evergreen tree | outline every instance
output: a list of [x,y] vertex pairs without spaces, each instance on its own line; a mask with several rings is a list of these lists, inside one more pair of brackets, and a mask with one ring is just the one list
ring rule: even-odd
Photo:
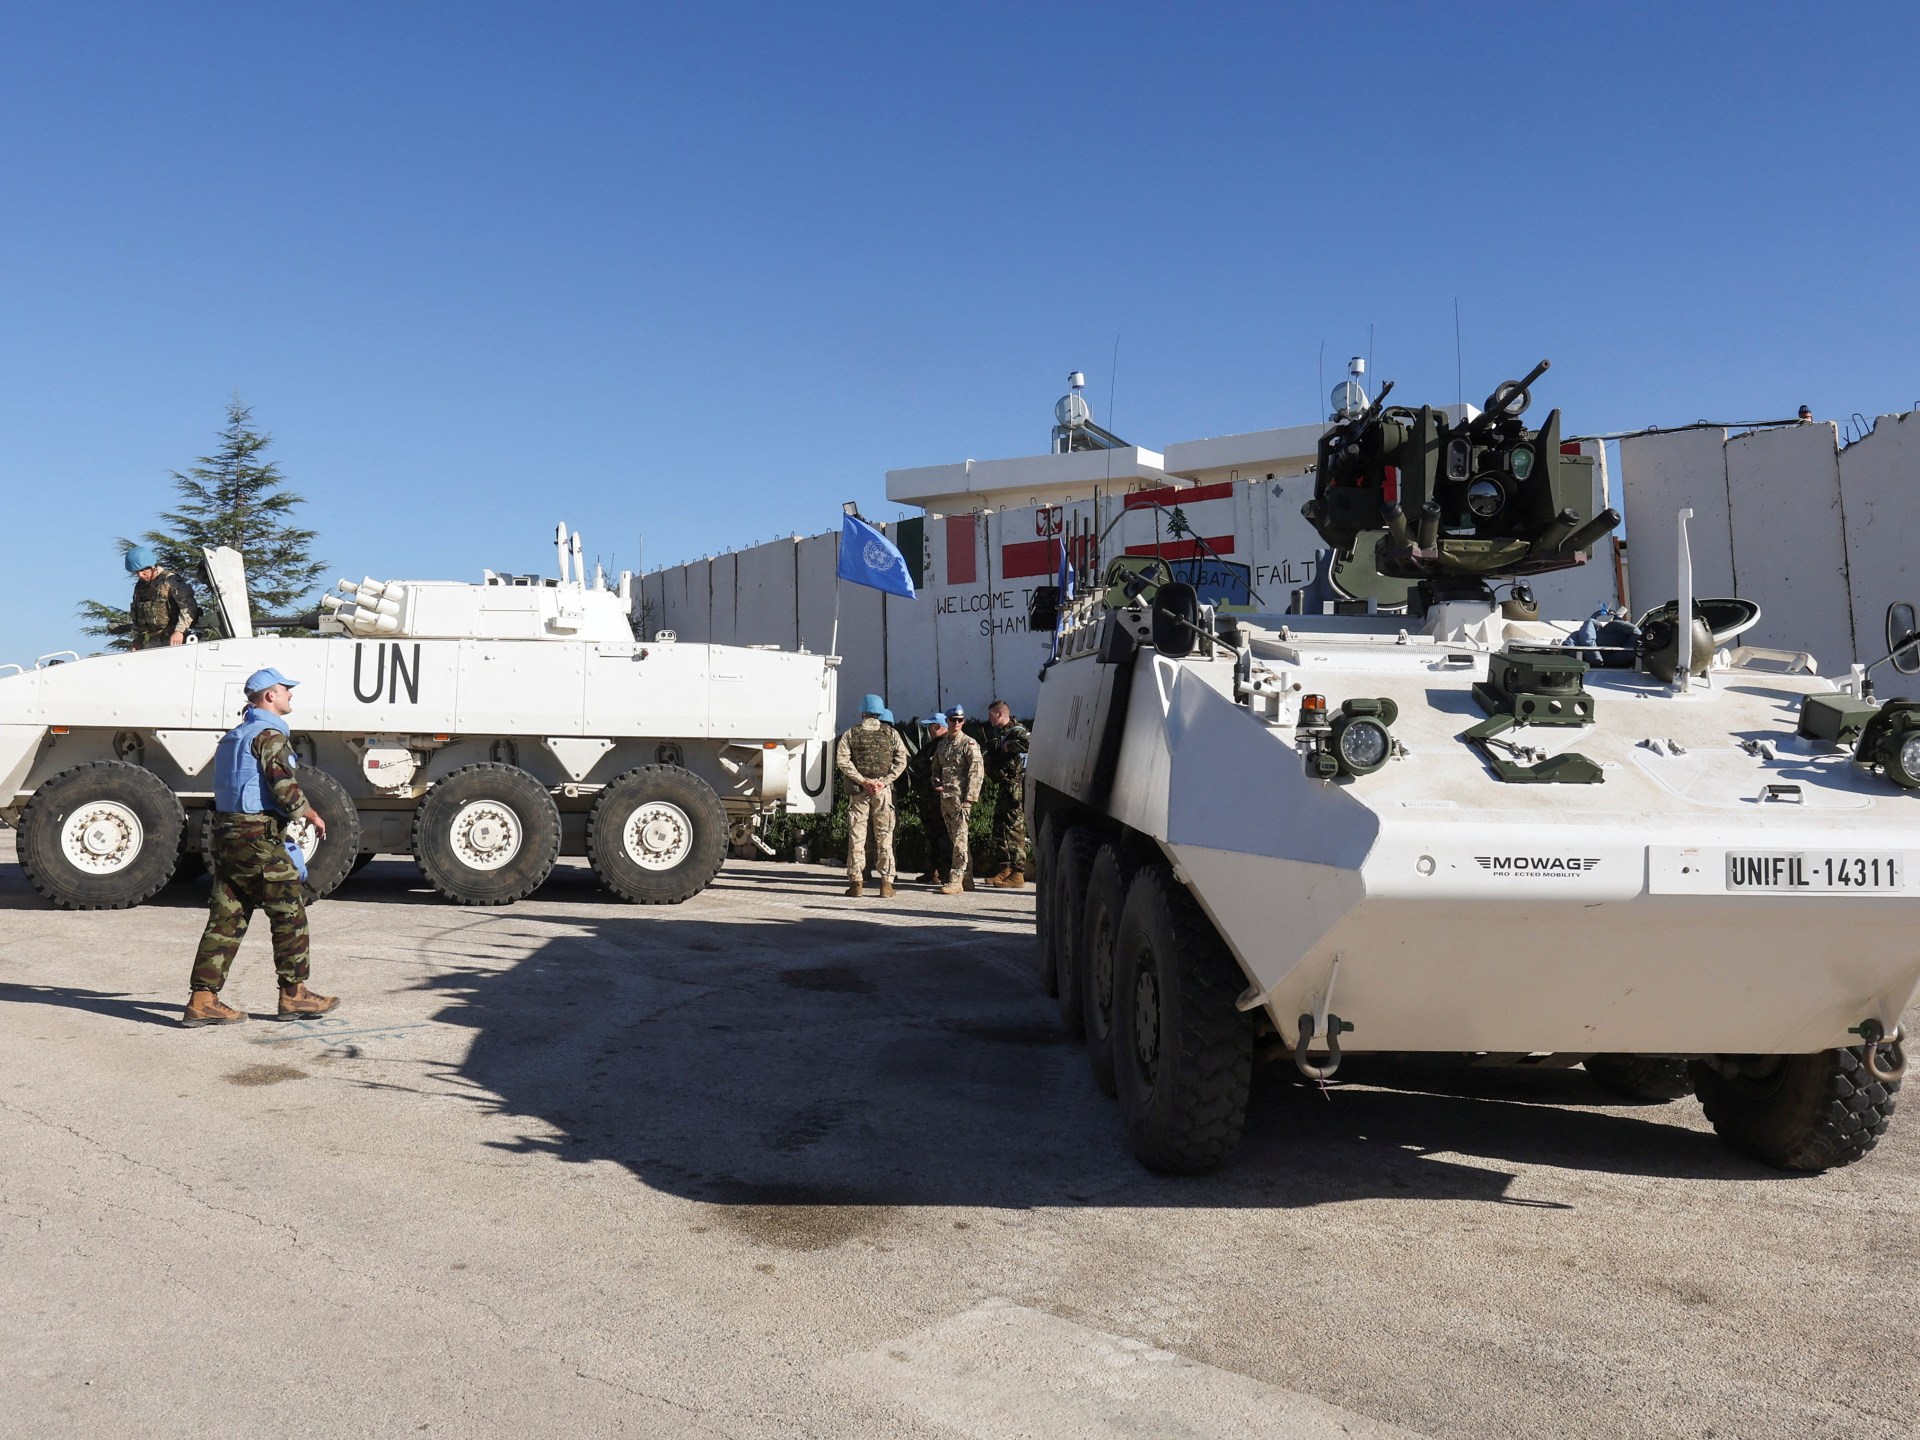
[[[257,626],[260,616],[284,614],[309,592],[326,567],[309,552],[317,533],[291,524],[291,513],[304,499],[288,490],[277,463],[261,458],[272,439],[252,428],[251,409],[236,397],[229,403],[218,449],[186,472],[171,472],[179,500],[177,509],[161,514],[162,529],[152,529],[139,538],[156,551],[162,563],[191,579],[202,592],[203,633],[211,636],[216,610],[200,579],[201,547],[229,546],[245,559],[251,610]],[[109,636],[111,649],[128,649],[130,640],[113,632],[127,624],[127,610],[87,599],[79,606],[87,634]],[[119,542],[123,554],[134,542],[123,538]]]

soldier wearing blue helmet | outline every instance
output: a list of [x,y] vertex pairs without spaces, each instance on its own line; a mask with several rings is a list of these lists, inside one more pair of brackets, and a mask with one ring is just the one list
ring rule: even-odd
[[333,1011],[339,1001],[308,990],[309,940],[302,890],[304,863],[284,833],[287,821],[300,817],[313,825],[324,839],[326,823],[309,804],[296,779],[297,762],[285,717],[292,711],[294,682],[270,667],[252,673],[245,683],[247,703],[240,723],[221,739],[214,758],[215,813],[212,819],[213,880],[207,925],[198,947],[190,979],[190,998],[180,1023],[189,1028],[245,1021],[246,1014],[221,1002],[219,995],[256,906],[268,915],[280,988],[277,1020],[292,1020]]
[[182,576],[162,563],[156,552],[147,545],[133,545],[124,553],[126,571],[137,578],[129,610],[130,632],[134,649],[157,648],[184,643],[202,613],[193,589]]
[[868,693],[862,700],[862,719],[838,738],[835,754],[836,768],[849,786],[847,868],[849,897],[863,895],[863,871],[869,827],[873,830],[881,899],[893,897],[895,876],[893,786],[908,764],[909,755],[899,732],[882,717],[891,716],[882,696]]

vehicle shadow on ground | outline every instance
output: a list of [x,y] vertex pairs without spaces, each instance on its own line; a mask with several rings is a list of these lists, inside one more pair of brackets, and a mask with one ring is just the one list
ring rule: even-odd
[[1354,1066],[1367,1082],[1322,1092],[1287,1070],[1263,1071],[1245,1143],[1222,1171],[1199,1180],[1148,1175],[1126,1152],[1115,1103],[1096,1093],[1085,1058],[1031,978],[1028,937],[985,926],[887,924],[861,916],[709,920],[691,910],[570,915],[584,933],[553,938],[516,965],[446,972],[426,983],[448,1002],[435,1019],[475,1032],[457,1080],[498,1112],[541,1122],[507,1149],[570,1161],[615,1160],[657,1190],[738,1206],[867,1207],[940,1205],[1305,1206],[1376,1196],[1537,1204],[1515,1188],[1514,1165],[1693,1179],[1780,1178],[1726,1151],[1711,1134],[1675,1121],[1682,1107],[1561,1108],[1609,1104],[1581,1072],[1483,1072],[1460,1094],[1429,1085],[1421,1068],[1402,1086],[1391,1065]]

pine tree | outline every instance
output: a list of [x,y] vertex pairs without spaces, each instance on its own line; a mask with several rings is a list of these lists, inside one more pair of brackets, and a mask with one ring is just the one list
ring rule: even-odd
[[[257,626],[260,616],[284,614],[307,593],[326,568],[309,553],[316,532],[291,525],[291,511],[305,500],[288,490],[277,463],[261,459],[272,438],[252,428],[252,410],[236,397],[229,403],[218,449],[187,471],[171,473],[180,499],[178,509],[161,514],[162,529],[149,530],[140,538],[156,551],[162,563],[199,583],[202,547],[228,546],[239,551],[245,560],[251,609]],[[127,623],[127,610],[87,599],[79,606],[87,634],[109,636]],[[203,633],[211,635],[215,608],[203,592]],[[111,649],[127,649],[131,642],[123,634],[110,639]],[[123,554],[134,542],[122,538],[119,543]]]

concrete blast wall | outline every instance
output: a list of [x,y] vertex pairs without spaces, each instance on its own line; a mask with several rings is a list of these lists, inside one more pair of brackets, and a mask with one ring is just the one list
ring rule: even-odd
[[1689,506],[1695,511],[1689,530],[1696,596],[1737,595],[1760,604],[1763,618],[1745,638],[1751,643],[1812,652],[1825,675],[1881,657],[1885,608],[1892,600],[1920,598],[1914,547],[1920,536],[1920,414],[1883,415],[1869,434],[1842,450],[1833,424],[1816,423],[1737,436],[1716,429],[1625,439],[1620,444],[1622,480],[1631,534],[1630,604],[1640,614],[1678,594],[1676,510]]

